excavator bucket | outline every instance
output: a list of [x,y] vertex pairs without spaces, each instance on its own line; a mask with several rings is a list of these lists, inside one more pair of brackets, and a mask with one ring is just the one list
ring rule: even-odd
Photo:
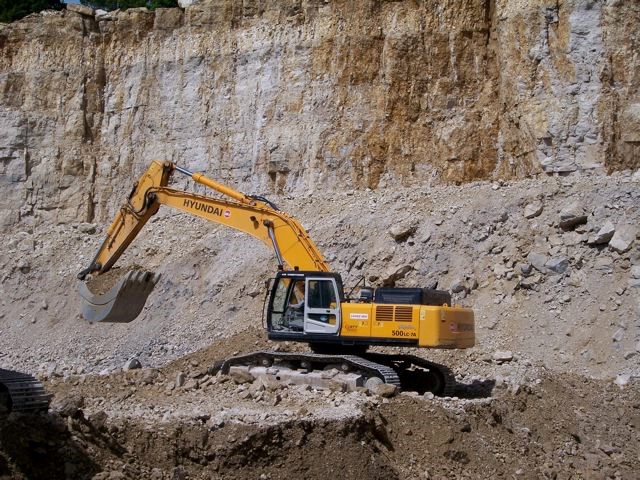
[[84,282],[78,282],[78,290],[82,299],[82,316],[91,323],[97,322],[128,323],[135,319],[141,312],[149,295],[152,291],[161,275],[145,271],[133,270],[124,275],[110,290],[103,294],[93,294]]

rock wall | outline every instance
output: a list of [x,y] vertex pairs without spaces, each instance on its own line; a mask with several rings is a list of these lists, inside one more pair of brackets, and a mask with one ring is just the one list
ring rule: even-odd
[[132,180],[152,158],[170,159],[254,193],[380,188],[436,182],[462,182],[474,179],[522,177],[537,173],[636,168],[640,165],[640,4],[622,1],[478,0],[415,1],[349,0],[220,0],[199,2],[182,9],[135,9],[96,16],[88,10],[46,12],[0,28],[0,228],[29,228],[49,222],[104,221],[110,217]]

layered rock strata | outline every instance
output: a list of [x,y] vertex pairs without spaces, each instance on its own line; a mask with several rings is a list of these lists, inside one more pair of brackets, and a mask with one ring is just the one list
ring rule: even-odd
[[0,228],[26,228],[47,222],[106,221],[133,180],[152,158],[164,158],[211,175],[253,193],[379,188],[435,182],[462,182],[474,179],[521,177],[538,173],[637,168],[640,163],[640,7],[635,1],[440,1],[218,0],[197,2],[184,9],[133,9],[98,15],[85,11],[46,12],[0,28],[0,179],[3,194],[0,204]]

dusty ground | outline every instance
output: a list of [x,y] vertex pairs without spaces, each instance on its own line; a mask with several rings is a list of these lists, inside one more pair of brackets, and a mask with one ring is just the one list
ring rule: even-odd
[[[640,448],[637,438],[640,421],[640,390],[636,383],[622,389],[611,382],[592,380],[572,374],[552,374],[540,371],[540,378],[516,387],[501,383],[474,395],[478,390],[460,383],[456,397],[443,399],[404,394],[388,400],[362,393],[346,393],[287,386],[265,391],[218,377],[208,378],[202,367],[228,355],[233,344],[241,348],[263,343],[252,330],[156,370],[145,369],[104,376],[85,375],[49,380],[46,387],[56,395],[52,415],[35,417],[11,417],[0,423],[0,478],[210,478],[233,479],[258,478],[324,478],[328,475],[349,479],[504,478],[635,478],[640,468]],[[203,382],[201,386],[172,387],[179,372]]]
[[[0,259],[0,365],[37,373],[56,396],[50,417],[0,419],[0,476],[15,478],[324,478],[329,475],[343,478],[636,478],[640,467],[638,444],[640,353],[640,239],[640,177],[625,172],[614,176],[552,177],[508,183],[321,194],[273,199],[303,222],[331,264],[353,286],[363,275],[370,284],[392,283],[453,289],[455,301],[476,309],[478,346],[464,352],[413,352],[451,366],[459,383],[456,399],[433,399],[403,395],[388,400],[362,393],[318,391],[301,387],[262,388],[258,385],[237,385],[206,373],[209,367],[225,356],[275,345],[266,342],[260,324],[265,282],[276,265],[270,252],[252,239],[166,210],[150,223],[120,262],[124,266],[136,263],[164,274],[140,318],[127,325],[89,325],[80,320],[75,275],[89,263],[102,239],[103,225],[64,224],[8,233]],[[589,242],[608,221],[631,241],[621,252],[608,245]],[[569,229],[560,228],[560,211],[575,203],[584,210],[588,222]],[[139,359],[144,369],[124,372],[121,368],[131,358]],[[526,219],[527,204],[541,203],[539,215]],[[393,235],[408,227],[413,233],[399,242]],[[185,385],[175,387],[180,375]]]

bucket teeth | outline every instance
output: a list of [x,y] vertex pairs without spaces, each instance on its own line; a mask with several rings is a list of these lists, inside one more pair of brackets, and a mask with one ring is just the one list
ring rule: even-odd
[[107,292],[103,294],[95,294],[90,291],[84,282],[80,281],[78,285],[78,290],[82,299],[82,316],[91,323],[97,322],[128,323],[135,319],[141,312],[149,295],[153,290],[160,278],[160,274],[156,274],[152,272],[137,270],[132,270],[122,278]]

